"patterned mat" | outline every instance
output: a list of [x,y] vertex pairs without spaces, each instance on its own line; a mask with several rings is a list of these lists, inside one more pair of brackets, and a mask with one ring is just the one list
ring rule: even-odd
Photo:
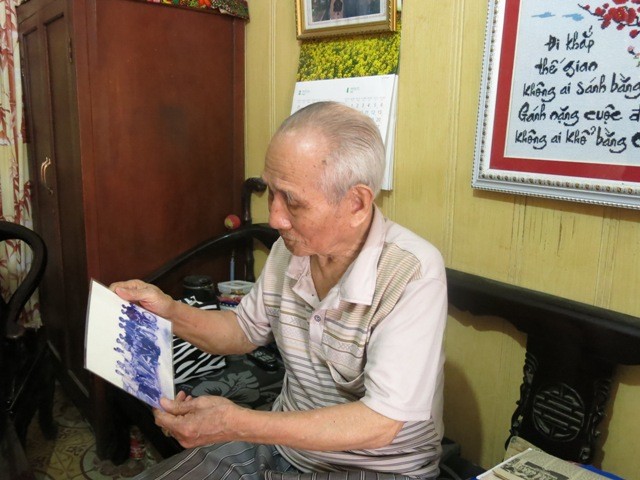
[[93,479],[98,480],[131,478],[149,466],[154,464],[160,459],[151,446],[147,445],[142,440],[143,450],[138,449],[140,459],[130,459],[121,465],[116,466],[109,461],[101,461],[95,454],[95,439],[90,426],[77,409],[68,399],[57,383],[56,388],[54,406],[54,419],[58,426],[58,434],[56,440],[45,440],[36,420],[29,427],[26,449],[27,457],[35,473],[36,479],[41,480],[52,480]]

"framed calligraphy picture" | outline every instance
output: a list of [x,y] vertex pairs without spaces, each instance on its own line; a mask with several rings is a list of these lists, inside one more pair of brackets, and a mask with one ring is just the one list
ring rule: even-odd
[[392,32],[396,30],[398,0],[296,0],[297,38],[301,39],[348,35],[364,33],[381,32]]
[[474,188],[640,209],[640,0],[490,0],[489,7],[472,184]]

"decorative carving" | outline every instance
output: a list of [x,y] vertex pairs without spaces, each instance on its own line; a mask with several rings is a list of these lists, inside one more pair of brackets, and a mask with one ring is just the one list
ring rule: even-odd
[[587,420],[587,424],[585,430],[588,446],[586,444],[580,453],[580,461],[586,464],[592,456],[596,440],[599,436],[600,432],[597,427],[605,415],[606,405],[610,396],[611,382],[611,378],[602,378],[594,381],[594,394],[593,405],[589,416]]
[[572,441],[579,435],[585,421],[586,414],[584,401],[574,389],[563,383],[557,383],[540,390],[536,393],[533,401],[532,412],[533,423],[540,434],[553,441]]
[[[581,351],[571,351],[561,347],[557,348],[546,342],[533,341],[528,342],[523,369],[523,379],[520,389],[520,396],[511,420],[510,433],[507,444],[513,436],[520,436],[555,455],[571,460],[588,463],[592,460],[599,434],[597,427],[603,418],[610,392],[613,367],[603,360],[597,360]],[[565,366],[559,371],[560,364]]]
[[507,445],[512,435],[516,437],[519,433],[519,428],[522,422],[524,410],[525,412],[531,395],[533,378],[538,368],[538,362],[535,356],[527,351],[525,356],[525,360],[523,368],[523,382],[520,387],[520,398],[516,403],[517,407],[512,416],[510,432],[510,436],[507,440]]

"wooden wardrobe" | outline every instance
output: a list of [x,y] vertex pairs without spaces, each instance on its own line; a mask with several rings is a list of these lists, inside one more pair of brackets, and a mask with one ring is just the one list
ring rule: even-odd
[[84,369],[85,319],[89,280],[93,278],[107,285],[116,280],[143,277],[179,253],[224,230],[225,215],[240,212],[240,192],[244,175],[244,20],[229,15],[131,0],[30,0],[18,7],[19,28],[24,85],[35,229],[45,238],[50,260],[40,290],[41,312],[55,357],[60,361],[60,379],[75,402],[95,424],[104,402],[103,385]]

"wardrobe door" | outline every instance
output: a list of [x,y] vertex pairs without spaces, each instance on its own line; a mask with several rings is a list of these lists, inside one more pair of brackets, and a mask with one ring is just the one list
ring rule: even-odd
[[[243,21],[229,16],[126,0],[92,0],[87,2],[87,26],[88,64],[91,78],[90,109],[93,128],[93,151],[83,156],[83,167],[93,178],[85,177],[85,207],[89,254],[89,273],[104,283],[147,275],[178,254],[223,231],[225,215],[239,211],[240,192],[243,179],[243,104],[237,100],[243,96],[242,62]],[[86,124],[82,110],[81,130]]]
[[[141,279],[180,253],[224,231],[223,220],[228,213],[240,213],[240,195],[244,172],[244,21],[230,16],[130,0],[30,0],[17,7],[27,107],[31,173],[34,184],[34,219],[37,231],[43,236],[49,251],[49,263],[40,289],[42,314],[54,351],[62,363],[61,381],[85,414],[100,412],[104,386],[84,369],[84,337],[89,278],[105,283],[136,277]],[[89,392],[96,390],[89,410]]]
[[31,1],[30,9],[18,10],[29,134],[29,152],[34,191],[34,218],[37,230],[45,240],[49,254],[47,268],[39,291],[43,323],[46,325],[54,352],[68,370],[69,378],[80,384],[86,384],[87,375],[83,367],[84,319],[84,304],[87,292],[81,173],[78,148],[77,109],[75,94],[74,64],[70,30],[70,20],[65,0],[35,2]]

